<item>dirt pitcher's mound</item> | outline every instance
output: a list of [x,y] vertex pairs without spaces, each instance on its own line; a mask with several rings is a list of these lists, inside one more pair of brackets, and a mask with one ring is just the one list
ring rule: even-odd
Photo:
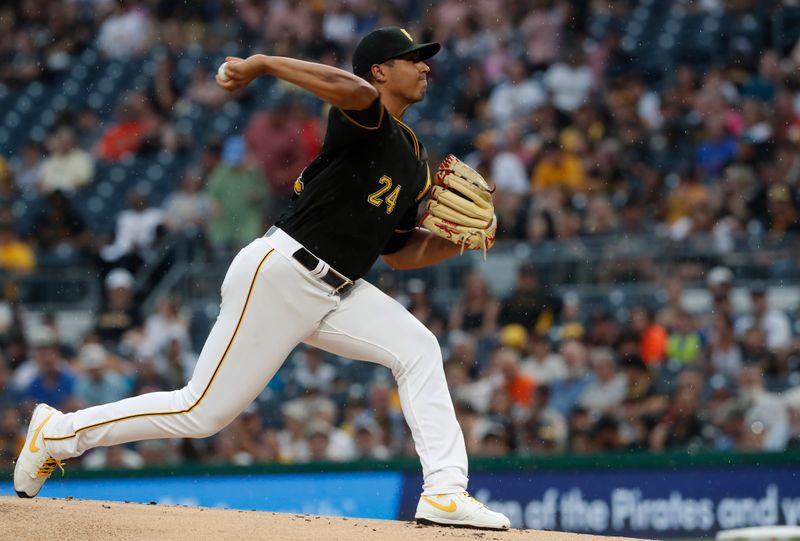
[[207,539],[313,541],[340,540],[422,541],[435,540],[546,540],[563,541],[582,540],[610,541],[617,538],[528,530],[501,532],[422,526],[407,522],[233,510],[66,499],[24,499],[0,497],[0,539],[20,541],[63,541],[128,540],[199,541]]

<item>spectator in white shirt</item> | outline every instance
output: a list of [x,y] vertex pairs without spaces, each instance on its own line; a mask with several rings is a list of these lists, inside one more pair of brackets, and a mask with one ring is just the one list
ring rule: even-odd
[[587,388],[579,400],[580,405],[590,410],[606,413],[622,402],[626,394],[627,388],[627,377],[617,369],[613,350],[606,348],[597,348],[590,353],[592,370],[595,376],[594,380]]
[[315,348],[307,347],[297,355],[297,364],[293,374],[292,380],[300,387],[300,390],[314,390],[324,394],[330,392],[332,383],[336,376],[336,371],[334,367],[324,361],[323,354],[321,350]]
[[529,342],[528,350],[531,353],[523,359],[521,363],[521,368],[522,372],[534,378],[538,385],[548,385],[553,382],[562,380],[566,378],[568,374],[567,367],[562,356],[560,354],[553,352],[547,337],[536,333],[532,333]]
[[769,349],[779,351],[788,349],[791,345],[792,337],[791,323],[787,315],[779,309],[769,307],[765,288],[756,288],[751,291],[751,313],[743,316],[737,321],[735,326],[738,336],[743,336],[745,332],[753,326],[763,331],[766,337],[766,344]]
[[533,79],[529,78],[525,64],[522,59],[513,59],[506,68],[506,79],[502,82],[491,92],[489,100],[489,109],[493,120],[496,125],[500,126],[521,118],[547,102],[547,96],[541,85]]
[[128,58],[144,51],[153,36],[153,25],[148,14],[142,7],[135,5],[129,8],[120,2],[114,4],[113,12],[104,20],[100,27],[97,40],[98,47],[107,58],[120,59]]
[[587,102],[593,83],[593,75],[590,67],[583,63],[583,55],[578,49],[574,48],[567,51],[564,61],[551,65],[545,73],[543,81],[547,90],[551,93],[553,103],[559,110],[569,113],[574,111]]
[[48,193],[59,190],[67,193],[71,193],[89,184],[92,179],[94,167],[94,161],[89,153],[75,146],[75,134],[71,128],[62,125],[48,140],[49,154],[43,161],[39,173],[39,188],[42,193]]
[[81,349],[78,355],[78,368],[82,371],[78,374],[75,384],[74,391],[75,397],[83,403],[86,407],[120,400],[130,394],[130,385],[123,376],[109,367],[107,350],[100,344],[86,344]]
[[763,380],[760,370],[754,366],[747,366],[740,371],[738,379],[739,396],[746,409],[743,428],[743,445],[746,449],[768,451],[780,451],[786,449],[787,444],[790,437],[790,426],[787,406],[779,396],[766,391],[763,384]]
[[[117,218],[114,242],[102,248],[100,254],[105,261],[113,263],[121,260],[127,256],[141,260],[147,259],[161,232],[164,219],[164,212],[161,208],[151,207],[145,195],[135,191],[128,195],[128,208],[120,212]],[[137,266],[134,262],[132,265],[135,271]]]

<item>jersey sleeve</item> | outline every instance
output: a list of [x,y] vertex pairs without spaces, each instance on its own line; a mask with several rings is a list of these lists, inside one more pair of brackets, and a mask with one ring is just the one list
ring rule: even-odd
[[401,249],[411,237],[416,228],[417,222],[417,204],[409,208],[401,219],[389,240],[384,247],[382,251],[382,255],[386,255],[394,253]]
[[386,124],[386,112],[380,98],[376,98],[366,109],[353,111],[331,108],[329,116],[327,135],[327,143],[337,145],[345,145],[379,132]]

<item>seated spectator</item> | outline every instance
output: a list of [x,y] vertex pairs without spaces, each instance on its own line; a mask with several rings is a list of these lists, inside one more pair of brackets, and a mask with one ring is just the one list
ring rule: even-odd
[[178,189],[167,197],[162,206],[164,213],[164,223],[169,230],[181,232],[190,237],[203,234],[203,230],[211,216],[212,203],[210,197],[203,190],[204,182],[200,168],[190,167],[185,170]]
[[702,354],[703,342],[699,332],[696,327],[696,321],[694,315],[684,310],[679,314],[673,331],[669,333],[666,348],[666,353],[668,360],[682,365],[691,365],[699,361]]
[[539,288],[539,282],[535,267],[528,263],[523,263],[518,267],[515,288],[501,302],[498,320],[501,326],[515,323],[520,324],[535,333],[542,335],[546,334],[557,321],[561,314],[563,304],[560,298],[541,292]]
[[399,408],[399,404],[393,403],[392,398],[392,390],[387,383],[379,381],[371,385],[368,396],[368,407],[355,422],[362,422],[375,421],[381,428],[383,439],[380,443],[395,453],[401,452],[404,446],[404,440],[406,432],[406,426]]
[[308,461],[309,456],[309,452],[304,430],[307,425],[309,419],[309,415],[306,407],[301,400],[295,400],[285,402],[281,407],[283,427],[278,434],[279,455],[282,462],[293,463]]
[[13,53],[5,59],[0,70],[0,82],[7,84],[14,87],[26,84],[41,77],[44,65],[42,51],[38,48],[33,35],[24,31],[15,33]]
[[698,204],[708,201],[710,197],[709,191],[707,187],[701,183],[699,178],[692,172],[687,172],[679,177],[678,185],[670,192],[665,201],[665,220],[668,225],[672,225],[677,223],[681,220],[689,217],[692,210]]
[[136,396],[147,393],[161,391],[168,391],[175,388],[167,380],[157,369],[154,361],[150,359],[141,359],[136,362],[135,368],[131,395]]
[[622,424],[616,417],[609,415],[603,415],[593,424],[590,430],[589,447],[590,452],[596,453],[603,452],[619,452],[627,450],[630,446],[622,429]]
[[173,389],[182,387],[189,381],[194,370],[197,360],[197,355],[190,351],[188,347],[188,341],[173,337],[165,345],[159,353],[154,358],[154,362],[158,371],[167,383],[168,387]]
[[499,304],[490,291],[485,276],[477,271],[472,271],[465,279],[462,297],[455,304],[450,313],[449,328],[451,332],[457,330],[475,333],[480,337],[487,337],[497,330],[497,317],[499,310]]
[[551,392],[549,386],[538,386],[534,401],[529,408],[523,410],[518,418],[519,424],[517,431],[519,442],[518,450],[532,455],[547,454],[556,454],[565,451],[569,432],[567,424],[563,415],[550,406]]
[[735,338],[733,323],[727,315],[719,314],[714,317],[709,344],[708,362],[710,371],[714,374],[719,374],[731,381],[739,372],[743,365],[743,357],[742,350]]
[[308,164],[309,158],[308,153],[301,142],[303,134],[302,126],[293,108],[300,105],[293,105],[297,98],[286,96],[271,110],[254,114],[250,119],[245,132],[246,151],[252,155],[262,176],[269,184],[265,186],[274,197],[286,199],[291,196],[295,183],[303,168]]
[[593,381],[586,389],[580,398],[579,404],[588,410],[598,413],[612,413],[625,397],[627,390],[627,380],[625,374],[618,372],[613,350],[605,348],[597,348],[592,351],[590,356],[592,371],[594,375]]
[[655,377],[641,358],[637,355],[629,355],[621,359],[620,366],[627,379],[627,390],[621,405],[620,412],[622,418],[631,424],[643,428],[653,425],[657,419],[660,419],[668,403],[666,397],[658,390]]
[[550,65],[555,60],[566,35],[565,28],[566,16],[568,9],[565,5],[554,2],[539,2],[532,5],[530,9],[526,10],[525,15],[520,24],[523,39],[527,56],[537,69],[543,69]]
[[95,332],[106,348],[115,349],[121,345],[121,341],[131,332],[139,332],[142,324],[142,320],[135,299],[134,279],[129,271],[119,268],[111,271],[105,278],[105,304],[96,314],[95,325]]
[[707,444],[704,432],[706,425],[700,414],[700,403],[696,394],[688,389],[680,389],[675,394],[669,406],[664,415],[652,431],[649,438],[649,449],[655,451],[667,451],[685,449],[696,451],[705,448]]
[[631,327],[635,332],[639,333],[640,339],[640,351],[638,352],[642,359],[650,366],[655,366],[664,361],[666,357],[667,353],[668,334],[666,329],[655,320],[655,315],[653,311],[643,306],[635,306],[630,312]]
[[744,411],[742,448],[749,450],[770,451],[780,451],[786,449],[787,444],[790,437],[790,429],[788,411],[786,406],[779,396],[766,391],[761,373],[757,367],[747,366],[740,371],[738,378],[738,392]]
[[704,121],[705,135],[698,141],[695,151],[695,164],[704,175],[715,177],[733,160],[736,154],[736,142],[729,132],[725,125],[725,118],[721,115],[709,115]]
[[430,297],[426,283],[420,279],[412,279],[407,282],[407,289],[409,296],[409,301],[408,310],[434,334],[439,339],[443,338],[444,332],[446,328],[446,315],[439,307],[434,304]]
[[242,463],[250,463],[255,462],[257,456],[261,455],[260,444],[264,432],[263,417],[257,406],[253,403],[248,406],[230,425],[227,431],[231,437],[232,442],[238,448],[237,458],[237,462]]
[[185,308],[177,296],[163,296],[158,298],[155,304],[155,311],[146,318],[141,341],[137,346],[137,355],[144,357],[153,357],[166,351],[172,341],[176,340],[182,344],[189,344],[190,340],[189,333],[189,322]]
[[566,377],[567,375],[567,369],[562,356],[560,354],[553,352],[550,342],[545,335],[541,335],[537,333],[531,333],[527,349],[529,354],[521,360],[520,367],[522,372],[530,376],[536,381],[538,385],[549,385]]
[[153,36],[153,23],[144,5],[124,3],[111,3],[111,11],[101,24],[97,40],[98,47],[105,57],[115,59],[125,59],[143,53]]
[[133,90],[126,93],[118,103],[114,121],[105,131],[98,142],[96,153],[102,159],[110,161],[117,161],[125,156],[137,153],[147,141],[157,138],[161,122],[148,99],[142,92]]
[[115,233],[113,242],[101,248],[100,253],[102,260],[112,267],[123,267],[135,273],[152,255],[163,233],[165,216],[162,209],[151,206],[147,196],[139,191],[133,190],[128,195],[128,207],[117,215]]
[[531,177],[531,188],[534,193],[540,193],[547,190],[554,189],[564,190],[569,193],[585,191],[586,187],[586,175],[579,157],[573,153],[566,151],[558,141],[551,140],[545,143],[542,148],[541,155],[534,167]]
[[750,290],[751,305],[749,313],[742,316],[735,323],[736,334],[741,337],[750,327],[755,327],[763,331],[766,337],[766,345],[770,350],[784,351],[791,345],[792,333],[790,320],[782,310],[769,306],[766,289],[757,287]]
[[543,105],[547,100],[546,92],[538,82],[529,76],[524,60],[520,58],[511,60],[505,67],[505,79],[491,91],[488,104],[490,115],[495,125],[501,126],[522,118],[537,108]]
[[[310,423],[306,431],[309,452],[308,461],[336,461],[338,462],[350,460],[354,457],[352,442],[349,437],[335,427],[325,421],[315,420]],[[343,436],[344,441],[340,440]]]
[[333,381],[336,375],[336,371],[333,366],[325,362],[322,350],[311,347],[306,347],[294,358],[297,359],[295,368],[291,380],[297,384],[302,392],[304,390],[313,390],[323,394],[328,394],[331,390]]
[[246,152],[244,140],[238,136],[231,136],[224,144],[221,162],[211,173],[205,190],[212,203],[212,216],[208,227],[209,239],[214,247],[227,249],[242,247],[265,233],[265,223],[264,219],[266,206],[269,200],[269,193],[266,182],[260,170],[250,164]]
[[798,203],[791,190],[787,185],[775,185],[769,189],[767,198],[768,211],[766,217],[766,222],[768,230],[774,237],[779,237],[788,232],[795,232],[800,231],[800,213],[798,210]]
[[0,271],[16,273],[27,273],[33,271],[36,266],[36,257],[31,247],[26,243],[19,239],[18,235],[14,228],[12,223],[4,220],[0,220]]
[[463,76],[464,84],[459,87],[455,96],[451,120],[453,129],[462,132],[470,130],[474,124],[486,119],[489,94],[489,86],[483,71],[478,64],[469,64],[464,69]]
[[44,152],[40,144],[32,140],[28,140],[25,144],[21,152],[21,159],[15,171],[14,180],[19,191],[25,194],[29,194],[34,192],[38,189],[40,181],[41,168],[44,158]]
[[531,404],[534,398],[536,386],[536,382],[529,376],[522,372],[520,368],[520,357],[519,352],[509,348],[500,347],[496,350],[492,356],[491,365],[492,369],[497,371],[502,378],[504,389],[513,403],[520,406],[527,406]]
[[389,459],[391,455],[388,449],[381,443],[382,439],[382,434],[380,426],[374,420],[364,419],[360,422],[355,424],[354,429],[354,433],[355,453],[354,460],[385,460]]
[[44,403],[50,404],[59,409],[74,409],[74,394],[75,376],[60,352],[55,334],[49,328],[43,327],[32,333],[30,341],[33,352],[32,358],[33,364],[33,376],[27,384],[21,387],[21,397],[23,401],[27,401],[35,404]]
[[561,343],[561,354],[567,370],[566,378],[554,382],[550,385],[551,393],[551,404],[554,409],[563,415],[568,415],[571,410],[579,404],[584,394],[594,380],[594,376],[587,370],[588,358],[588,352],[586,346],[578,340],[572,339]]
[[45,194],[58,190],[70,193],[74,192],[88,185],[92,180],[94,172],[94,161],[89,153],[76,147],[74,131],[70,128],[63,125],[57,129],[48,140],[48,156],[42,161],[39,173],[39,190]]
[[510,437],[509,431],[503,424],[495,422],[487,422],[485,425],[477,428],[479,447],[474,452],[475,456],[492,457],[503,457],[508,456],[511,451],[511,447],[509,443]]
[[44,200],[45,204],[35,216],[33,220],[34,226],[33,235],[38,249],[50,252],[65,252],[70,253],[76,250],[90,251],[95,247],[92,235],[80,213],[75,209],[71,202],[61,190],[56,190],[49,193]]
[[593,75],[590,67],[585,64],[582,52],[579,47],[574,46],[566,49],[563,61],[551,65],[544,74],[543,83],[553,98],[553,104],[562,112],[571,113],[586,103],[593,86]]
[[80,371],[76,378],[74,389],[75,398],[81,402],[85,407],[118,401],[130,394],[130,385],[126,378],[110,368],[108,361],[109,354],[104,347],[98,344],[87,344],[81,348],[78,354],[77,367]]

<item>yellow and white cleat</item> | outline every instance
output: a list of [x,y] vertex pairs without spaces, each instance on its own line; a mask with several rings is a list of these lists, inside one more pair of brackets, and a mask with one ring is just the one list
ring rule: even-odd
[[32,414],[24,446],[16,461],[14,473],[14,487],[18,497],[29,498],[35,497],[56,466],[60,467],[63,475],[63,467],[59,461],[49,456],[45,448],[42,431],[45,425],[53,419],[63,414],[59,411],[45,404],[38,404]]
[[421,496],[415,514],[415,518],[418,523],[426,524],[496,530],[506,530],[510,528],[510,521],[505,515],[490,510],[483,504],[465,492],[459,493]]

